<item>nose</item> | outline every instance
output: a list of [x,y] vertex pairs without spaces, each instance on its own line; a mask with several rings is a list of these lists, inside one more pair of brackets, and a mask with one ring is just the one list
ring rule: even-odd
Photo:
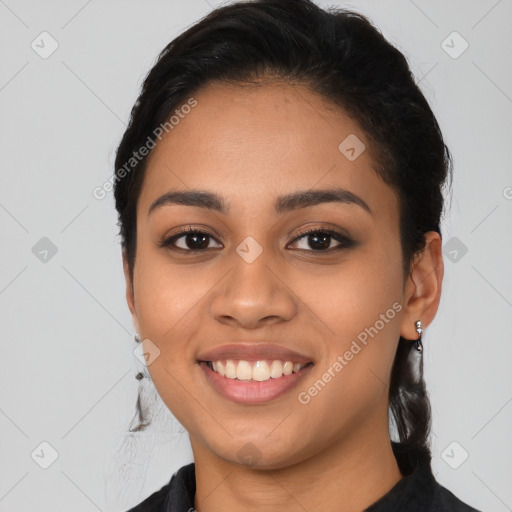
[[232,269],[227,275],[224,282],[224,287],[217,293],[212,302],[211,309],[214,318],[219,322],[247,329],[256,329],[264,325],[288,321],[296,315],[298,310],[298,301],[286,279],[286,274],[275,269],[263,252],[255,261],[249,262],[236,255]]

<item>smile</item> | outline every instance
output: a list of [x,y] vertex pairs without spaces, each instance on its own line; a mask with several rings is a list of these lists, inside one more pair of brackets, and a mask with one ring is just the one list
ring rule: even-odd
[[292,389],[314,365],[312,362],[306,363],[295,363],[291,361],[273,360],[261,360],[253,361],[228,359],[224,361],[200,361],[199,364],[208,382],[214,389],[218,393],[224,397],[241,404],[257,404],[265,403],[278,398]]

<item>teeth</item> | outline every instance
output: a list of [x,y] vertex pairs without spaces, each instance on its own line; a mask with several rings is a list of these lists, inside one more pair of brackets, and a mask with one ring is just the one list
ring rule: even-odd
[[270,369],[268,363],[265,361],[257,361],[252,368],[252,379],[258,381],[265,381],[270,379],[271,375]]
[[248,380],[252,379],[252,368],[249,362],[245,361],[241,360],[243,361],[239,361],[236,372],[236,375],[237,379],[242,380]]
[[237,366],[233,360],[227,360],[226,362],[225,373],[225,377],[232,379],[235,379],[237,374]]
[[299,372],[307,364],[295,363],[288,361],[274,360],[270,362],[266,360],[259,360],[253,363],[243,360],[230,360],[222,361],[213,361],[208,363],[211,369],[222,376],[232,379],[261,381],[266,381],[272,378],[277,378]]
[[278,378],[282,376],[283,374],[283,366],[280,361],[276,360],[274,360],[271,365],[270,368],[270,377],[274,378]]

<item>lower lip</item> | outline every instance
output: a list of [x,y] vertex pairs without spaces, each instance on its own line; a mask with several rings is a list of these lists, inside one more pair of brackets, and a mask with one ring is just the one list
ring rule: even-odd
[[207,379],[216,391],[225,397],[237,403],[244,404],[259,404],[268,402],[276,399],[292,389],[304,376],[314,366],[311,364],[301,369],[299,372],[286,375],[276,379],[272,378],[266,381],[241,380],[224,377],[210,369],[206,362],[200,362],[199,364]]

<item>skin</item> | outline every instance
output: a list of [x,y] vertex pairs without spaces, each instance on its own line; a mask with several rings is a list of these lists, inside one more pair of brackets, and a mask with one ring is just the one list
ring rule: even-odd
[[[399,205],[395,191],[378,177],[369,139],[354,120],[307,88],[275,81],[249,87],[210,84],[194,95],[199,104],[152,150],[137,209],[137,246],[133,283],[125,256],[126,297],[137,332],[157,346],[161,353],[149,366],[150,375],[163,401],[189,433],[196,469],[195,507],[199,512],[229,510],[360,511],[379,499],[402,478],[392,451],[388,430],[388,382],[399,337],[416,340],[415,321],[421,318],[424,330],[432,321],[439,306],[443,271],[440,234],[427,232],[425,251],[416,257],[410,276],[403,276],[399,232]],[[316,363],[297,388],[266,404],[240,405],[220,396],[208,383],[196,360],[199,353],[217,346],[244,341],[254,343],[270,341],[307,355]],[[356,204],[324,203],[276,215],[272,206],[278,196],[301,190],[321,189],[332,186],[344,187],[363,199],[372,210],[372,215]],[[299,402],[296,395],[312,386],[367,326],[372,326],[396,301],[403,307],[306,406]],[[219,193],[230,206],[229,214],[183,205],[166,205],[147,215],[151,203],[167,191],[197,189]],[[306,236],[296,241],[300,228],[327,226],[357,241],[355,247],[336,249],[341,244],[332,237],[323,253]],[[176,242],[182,251],[158,246],[158,241],[190,225],[212,234],[202,254],[185,253],[196,242],[185,236]],[[337,147],[350,134],[355,134],[367,147],[355,161],[349,161]],[[236,247],[250,235],[264,250],[250,265],[237,254]],[[252,448],[256,460],[245,465],[237,452]]]

